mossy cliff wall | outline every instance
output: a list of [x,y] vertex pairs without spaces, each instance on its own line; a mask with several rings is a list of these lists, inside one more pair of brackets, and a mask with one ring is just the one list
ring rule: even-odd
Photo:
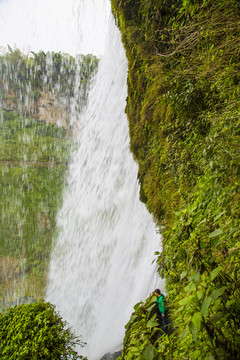
[[[112,9],[121,32],[129,64],[127,105],[132,153],[139,165],[140,197],[154,217],[163,234],[163,250],[158,259],[160,276],[165,276],[171,323],[171,334],[157,339],[153,335],[157,328],[153,323],[149,323],[149,313],[143,305],[136,312],[127,333],[123,355],[123,359],[237,359],[240,352],[240,313],[239,288],[240,210],[239,201],[240,149],[239,145],[240,121],[240,3],[234,0],[182,0],[112,0]],[[145,328],[141,325],[145,320]]]

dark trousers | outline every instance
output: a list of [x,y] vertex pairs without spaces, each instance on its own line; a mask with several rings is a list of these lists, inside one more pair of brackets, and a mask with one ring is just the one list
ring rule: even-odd
[[162,312],[161,315],[163,326],[164,333],[167,333],[167,325],[166,318],[166,314],[163,316]]

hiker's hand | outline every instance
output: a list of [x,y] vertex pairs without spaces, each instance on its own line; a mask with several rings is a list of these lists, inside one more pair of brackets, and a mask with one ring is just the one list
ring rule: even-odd
[[164,316],[166,315],[162,314],[163,317],[166,317]]

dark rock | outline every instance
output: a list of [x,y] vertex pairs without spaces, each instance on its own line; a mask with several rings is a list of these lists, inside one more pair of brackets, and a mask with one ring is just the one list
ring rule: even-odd
[[119,351],[112,353],[107,353],[99,360],[114,360],[118,358],[120,355],[121,357],[122,351],[121,349],[120,351]]

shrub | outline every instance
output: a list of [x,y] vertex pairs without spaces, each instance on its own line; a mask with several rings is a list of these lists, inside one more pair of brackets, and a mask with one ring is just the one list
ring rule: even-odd
[[74,349],[76,345],[85,346],[79,337],[75,336],[70,328],[66,326],[67,324],[55,310],[55,307],[50,303],[42,300],[36,303],[26,304],[17,306],[3,310],[0,314],[0,352],[2,360],[18,360],[29,359],[33,360],[62,359],[82,359],[82,356],[78,355]]

